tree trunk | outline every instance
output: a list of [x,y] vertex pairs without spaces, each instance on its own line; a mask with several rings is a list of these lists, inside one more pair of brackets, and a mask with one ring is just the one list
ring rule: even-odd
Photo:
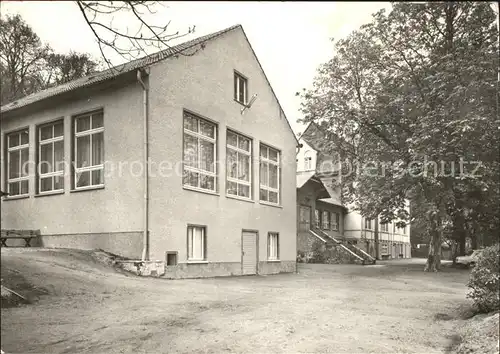
[[440,216],[436,215],[431,221],[432,230],[431,231],[431,237],[429,245],[429,252],[427,261],[424,270],[426,272],[436,272],[440,270],[441,264],[441,255],[442,235]]
[[458,242],[453,242],[452,247],[452,253],[451,251],[452,256],[451,261],[452,259],[454,266],[456,263],[456,257],[459,256],[460,250],[460,244],[456,243]]
[[474,250],[478,248],[478,244],[477,235],[474,233],[471,238],[471,244],[472,250]]
[[466,251],[466,233],[465,229],[460,233],[459,238],[459,256],[464,256]]

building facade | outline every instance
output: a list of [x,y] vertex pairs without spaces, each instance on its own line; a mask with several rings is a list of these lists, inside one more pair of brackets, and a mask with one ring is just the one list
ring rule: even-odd
[[[295,159],[297,140],[241,26],[230,28],[177,46],[147,58],[128,63],[118,71],[105,71],[19,100],[2,107],[2,190],[10,193],[2,202],[2,229],[41,229],[39,245],[45,247],[100,249],[127,257],[166,261],[166,275],[173,277],[190,277],[223,275],[266,274],[295,271],[296,229]],[[179,55],[180,50],[191,55]]]
[[[329,137],[316,123],[311,123],[304,132],[299,140],[301,147],[297,155],[297,173],[298,231],[299,245],[304,245],[300,250],[305,250],[306,240],[312,237],[306,233],[313,226],[338,239],[353,245],[374,257],[378,255],[378,259],[411,258],[410,227],[398,228],[394,222],[383,224],[378,220],[370,220],[365,218],[351,206],[343,205],[339,183],[341,179],[339,157],[331,153],[332,149],[329,145],[334,137]],[[378,232],[378,243],[376,239],[375,232]],[[378,254],[375,250],[378,244]],[[316,195],[312,192],[316,190]]]

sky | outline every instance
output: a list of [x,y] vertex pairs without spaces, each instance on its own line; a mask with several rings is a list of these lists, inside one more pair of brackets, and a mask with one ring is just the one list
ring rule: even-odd
[[[188,40],[238,24],[242,25],[295,133],[301,133],[305,127],[295,121],[302,116],[300,112],[300,98],[294,95],[303,88],[311,87],[317,68],[333,56],[333,45],[331,38],[340,39],[371,20],[371,14],[383,8],[390,9],[390,2],[248,2],[227,1],[223,2],[164,2],[165,6],[157,9],[157,13],[150,20],[157,24],[170,20],[172,31],[186,31],[189,26],[196,25],[196,32],[188,37],[184,37],[182,41]],[[2,15],[19,13],[34,30],[43,42],[48,44],[57,52],[68,53],[70,50],[89,53],[98,59],[101,55],[92,32],[86,23],[76,4],[72,1],[1,1],[0,10]],[[116,17],[112,24],[116,27],[126,27],[129,17]]]

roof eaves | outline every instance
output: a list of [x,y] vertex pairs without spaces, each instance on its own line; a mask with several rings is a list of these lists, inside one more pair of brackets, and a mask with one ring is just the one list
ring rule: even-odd
[[[43,90],[8,103],[0,107],[0,113],[6,113],[20,108],[25,107],[37,102],[48,99],[66,93],[114,78],[122,74],[148,66],[171,57],[183,51],[192,47],[216,38],[221,35],[237,28],[243,28],[239,24],[227,28],[223,30],[199,37],[191,40],[141,58],[95,73],[86,76],[60,85]],[[121,67],[121,70],[116,69]]]

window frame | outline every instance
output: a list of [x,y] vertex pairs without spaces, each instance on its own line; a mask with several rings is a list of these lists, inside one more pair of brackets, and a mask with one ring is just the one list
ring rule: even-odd
[[389,224],[387,223],[380,223],[380,231],[383,232],[387,232],[388,234],[389,230]]
[[[30,161],[30,131],[29,127],[25,127],[4,133],[5,145],[5,159],[6,163],[5,170],[5,184],[6,190],[8,194],[8,198],[14,198],[25,197],[29,196],[30,192],[30,173],[29,169],[24,177],[22,174],[22,150],[27,149],[28,153],[28,159],[27,163],[31,162]],[[20,151],[19,160],[19,176],[14,178],[10,178],[10,170],[11,152],[15,151]],[[19,139],[19,144],[10,148],[10,136],[17,135]],[[19,183],[19,194],[12,194],[11,192],[10,185],[15,183]],[[28,137],[28,141],[25,145],[21,143],[21,137],[22,133],[27,133]],[[27,189],[26,193],[22,193],[22,183],[27,180]]]
[[[331,212],[330,215],[330,219],[331,229],[334,231],[339,231],[340,215],[338,212]],[[335,222],[332,221],[335,219]]]
[[[206,262],[207,256],[207,225],[188,224],[186,230],[187,244],[186,242],[187,249],[186,258],[188,262]],[[194,230],[198,228],[202,230],[202,245],[201,249],[203,254],[202,253],[203,258],[191,258],[190,249],[192,254],[195,247],[189,245],[195,244],[191,240],[190,244],[190,234],[188,230],[193,229],[191,236],[194,237]]]
[[[281,192],[280,194],[281,186],[281,151],[275,148],[261,142],[259,145],[259,202],[272,205],[281,205]],[[267,167],[267,184],[269,184],[270,178],[270,165],[273,165],[277,167],[277,188],[272,187],[263,185],[261,176],[262,166],[263,162]],[[270,149],[276,151],[277,155],[277,161],[274,161],[269,158],[269,153]],[[277,195],[277,202],[271,202],[269,196],[271,192],[276,193]],[[266,190],[267,200],[261,199],[261,189]],[[267,151],[267,157],[263,157],[261,152],[264,147]]]
[[[226,132],[226,195],[231,197],[244,199],[247,200],[253,200],[253,139],[247,136],[227,127]],[[249,171],[249,181],[244,180],[237,178],[231,177],[229,176],[228,159],[228,150],[236,151],[236,161],[238,171],[240,164],[239,159],[240,153],[248,157]],[[247,152],[239,147],[240,137],[249,141],[249,149]],[[249,186],[249,192],[248,197],[243,196],[239,195],[239,185]],[[236,147],[228,144],[228,133],[234,134],[236,137]],[[236,183],[236,194],[232,194],[228,192],[228,186],[229,182]]]
[[312,154],[310,150],[309,150],[304,153],[304,169],[305,171],[312,170],[312,158],[311,154]]
[[[105,159],[105,143],[104,134],[105,130],[104,115],[104,110],[101,108],[72,116],[72,167],[73,171],[72,176],[72,190],[79,191],[103,188],[105,185],[104,171]],[[89,146],[90,148],[90,156],[92,159],[92,135],[102,133],[103,139],[102,137],[103,160],[101,164],[84,167],[78,167],[78,162],[77,160],[78,156],[77,137],[90,136]],[[81,132],[77,132],[78,127],[77,122],[78,120],[86,117],[90,117],[90,129]],[[90,183],[86,186],[78,186],[78,173],[88,172],[90,172]],[[101,170],[103,183],[98,184],[92,184],[92,172]],[[97,128],[92,128],[93,115],[102,114],[102,126]]]
[[326,210],[323,210],[322,212],[321,223],[322,221],[321,226],[323,230],[330,230],[331,226],[330,212]]
[[[267,243],[267,251],[268,249],[267,256],[267,260],[270,261],[279,261],[280,259],[280,248],[279,233],[277,232],[268,232]],[[271,241],[274,236],[275,238],[275,244]],[[272,251],[275,251],[275,256]]]
[[[245,106],[248,104],[248,78],[243,75],[235,70],[234,73],[234,100],[239,103]],[[239,98],[240,91],[240,87],[239,83],[242,82],[244,91],[243,94],[243,103]]]
[[[184,109],[182,117],[182,125],[183,129],[182,142],[182,157],[183,173],[182,184],[183,188],[189,189],[202,192],[216,194],[218,190],[218,167],[217,163],[218,149],[218,124],[215,122],[190,111]],[[213,166],[214,172],[200,168],[201,164],[200,153],[200,139],[207,141],[213,144],[213,155],[214,157]],[[186,162],[186,153],[184,145],[186,140],[186,134],[197,139],[197,143],[196,147],[197,151],[197,167],[188,166]],[[184,183],[184,176],[188,170],[189,171],[198,174],[198,182],[196,187],[189,184]],[[200,127],[201,121],[213,126],[214,130],[214,138],[209,137],[200,133]],[[209,176],[214,178],[214,189],[202,188],[201,185],[201,175]],[[197,126],[198,132],[191,131],[185,127],[185,119],[188,114],[190,117],[197,119]]]
[[[364,229],[369,230],[373,230],[372,227],[372,219],[365,218],[364,223]],[[368,227],[367,225],[368,222]]]
[[[38,125],[36,128],[37,163],[36,174],[36,193],[39,195],[43,195],[55,193],[60,193],[65,191],[65,174],[66,170],[65,141],[65,126],[64,117]],[[52,160],[54,165],[53,170],[55,166],[55,142],[62,142],[62,159],[63,165],[62,170],[45,173],[41,173],[41,169],[40,164],[42,163],[41,158],[41,149],[42,145],[52,144]],[[41,179],[52,177],[52,189],[47,191],[42,191],[41,188],[42,184]],[[41,140],[42,129],[47,127],[52,126],[52,138]],[[62,189],[54,189],[54,177],[58,177],[62,178]],[[58,124],[62,124],[62,135],[60,136],[54,137],[54,127]]]

